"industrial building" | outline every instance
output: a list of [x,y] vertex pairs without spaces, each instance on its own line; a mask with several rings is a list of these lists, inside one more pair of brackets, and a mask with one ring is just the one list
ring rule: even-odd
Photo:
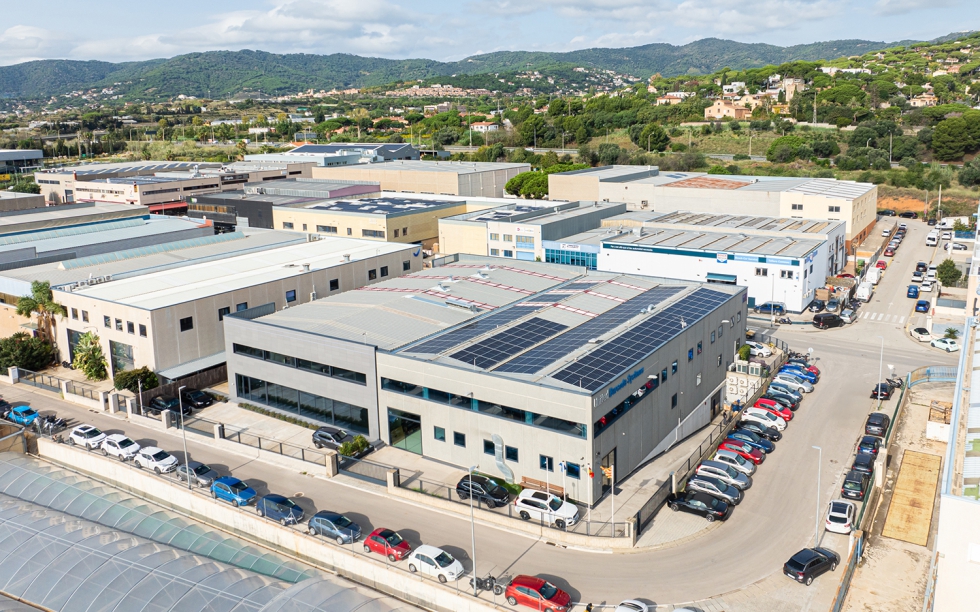
[[852,256],[852,245],[859,245],[869,234],[876,221],[877,205],[877,186],[869,183],[824,179],[753,176],[722,176],[685,172],[662,172],[656,167],[620,166],[606,166],[549,175],[549,198],[554,201],[596,200],[627,203],[631,210],[646,210],[660,212],[691,211],[709,213],[836,221],[844,221],[846,225],[846,250]]
[[2,190],[0,193],[0,212],[40,208],[45,206],[45,201],[42,195],[29,193],[24,193]]
[[276,153],[246,155],[246,161],[281,162],[310,161],[321,167],[374,163],[404,160],[419,160],[420,152],[412,144],[397,143],[343,143],[341,144],[305,144],[286,152]]
[[22,172],[26,169],[37,167],[42,164],[43,156],[43,151],[36,149],[0,149],[0,174],[10,174]]
[[74,186],[76,181],[92,181],[102,179],[143,176],[151,176],[158,172],[171,171],[191,171],[197,168],[221,168],[221,163],[194,162],[143,161],[141,162],[125,162],[101,164],[88,164],[44,170],[35,173],[35,182],[41,187],[41,193],[49,204],[59,204],[75,202]]
[[74,185],[74,202],[105,202],[135,205],[145,207],[151,212],[165,214],[176,214],[186,211],[185,198],[192,194],[202,194],[218,192],[222,189],[219,180],[215,177],[192,177],[137,176],[133,177],[97,179],[90,181],[76,181]]
[[729,285],[710,285],[535,262],[463,255],[436,260],[434,267],[382,283],[260,317],[232,315],[225,320],[225,348],[231,394],[236,401],[258,404],[315,422],[337,423],[403,450],[521,482],[522,477],[554,480],[564,462],[567,492],[574,500],[593,505],[611,485],[598,468],[613,465],[617,480],[682,437],[708,423],[721,409],[727,369],[746,330],[746,289]]
[[[439,162],[431,161],[393,161],[384,163],[314,168],[311,175],[315,178],[379,182],[383,191],[475,197],[503,197],[505,183],[518,174],[532,169],[529,164],[516,163]],[[577,200],[587,198],[573,198]]]
[[195,178],[199,177],[216,178],[222,191],[241,189],[248,183],[259,183],[292,179],[309,179],[314,162],[300,161],[288,162],[246,162],[227,163],[219,168],[208,167],[204,168],[198,168],[188,171],[176,171],[158,172],[153,176],[177,178]]

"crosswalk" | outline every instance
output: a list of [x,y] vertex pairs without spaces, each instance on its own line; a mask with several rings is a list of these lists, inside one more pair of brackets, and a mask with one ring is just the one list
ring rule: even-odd
[[901,315],[889,314],[885,313],[861,312],[859,318],[863,320],[899,324],[904,324],[907,316]]

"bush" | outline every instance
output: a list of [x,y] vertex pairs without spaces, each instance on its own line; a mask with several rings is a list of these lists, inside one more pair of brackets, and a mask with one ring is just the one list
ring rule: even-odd
[[961,270],[957,267],[952,259],[948,258],[937,266],[936,275],[942,285],[947,287],[954,284],[959,281],[962,275]]
[[54,356],[54,350],[50,344],[23,332],[18,332],[7,338],[0,339],[0,371],[6,373],[9,367],[18,367],[33,371],[41,370],[51,364]]
[[107,364],[100,342],[99,337],[92,332],[87,332],[80,337],[75,348],[73,367],[83,373],[88,380],[104,380],[108,377]]
[[671,144],[671,150],[675,152],[684,152],[688,150],[688,146],[683,143],[675,143],[677,142]]
[[944,336],[945,338],[954,340],[958,337],[960,332],[957,328],[950,327],[946,328]]
[[141,385],[143,390],[153,389],[159,386],[158,379],[154,373],[145,366],[138,369],[127,371],[122,371],[116,374],[113,380],[114,388],[118,390],[127,390],[133,393],[138,393]]
[[751,349],[748,344],[744,344],[739,347],[738,352],[739,359],[743,361],[747,361],[751,355]]
[[751,156],[744,154],[736,154],[734,155],[733,156],[733,161],[740,161],[749,160]]

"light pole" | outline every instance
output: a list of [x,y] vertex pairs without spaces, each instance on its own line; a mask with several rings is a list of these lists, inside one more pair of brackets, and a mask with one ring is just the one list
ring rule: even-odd
[[822,448],[818,446],[812,446],[812,448],[818,450],[818,475],[816,483],[816,502],[815,525],[815,535],[814,546],[816,547],[819,542],[819,527],[820,505],[820,486],[822,462]]
[[477,468],[477,466],[470,466],[468,473],[470,487],[469,496],[471,520],[471,542],[472,570],[473,574],[472,579],[474,597],[478,596],[477,592],[478,578],[476,568],[475,528],[475,523],[474,514],[472,477],[473,473]]
[[879,375],[878,380],[876,383],[876,397],[878,400],[878,407],[880,408],[881,404],[880,387],[877,386],[881,384],[882,371],[883,359],[883,343],[884,339],[883,336],[876,336],[881,340],[881,344],[879,366]]
[[186,442],[186,434],[184,424],[184,418],[182,406],[182,393],[186,386],[180,386],[177,391],[178,396],[180,417],[184,456],[185,460],[185,466],[188,489],[191,489],[191,473],[189,464],[189,460]]

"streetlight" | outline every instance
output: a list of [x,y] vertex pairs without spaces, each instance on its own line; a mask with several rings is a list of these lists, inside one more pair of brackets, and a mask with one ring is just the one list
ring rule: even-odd
[[875,387],[876,391],[876,397],[878,400],[878,407],[880,408],[881,404],[880,387],[877,386],[881,384],[882,373],[883,357],[883,343],[884,339],[883,336],[876,336],[881,340],[881,344],[879,366],[879,375],[878,380]]
[[477,590],[478,582],[478,578],[476,570],[475,528],[474,510],[473,501],[473,488],[472,477],[473,473],[477,468],[477,466],[470,466],[468,473],[470,487],[469,496],[471,519],[471,543],[472,565],[473,576],[472,579],[474,597],[478,596]]
[[184,456],[185,460],[185,466],[188,489],[191,490],[191,475],[186,440],[186,433],[184,425],[184,418],[182,406],[182,393],[186,386],[180,386],[177,391],[178,396],[180,417]]
[[822,448],[818,446],[812,446],[812,448],[818,450],[819,453],[818,458],[818,475],[816,483],[816,502],[815,525],[815,535],[814,546],[817,546],[819,542],[819,527],[820,505],[820,486],[822,462]]

